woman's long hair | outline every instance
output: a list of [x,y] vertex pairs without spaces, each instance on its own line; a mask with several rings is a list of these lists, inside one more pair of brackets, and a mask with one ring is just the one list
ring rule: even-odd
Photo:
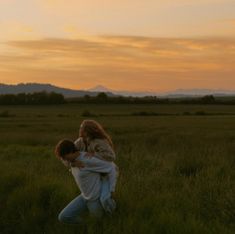
[[94,120],[84,120],[81,125],[81,128],[79,132],[79,137],[82,137],[83,139],[82,132],[82,131],[86,133],[86,137],[90,140],[99,139],[106,139],[109,144],[112,148],[114,147],[111,138],[105,131],[101,125],[102,124],[100,124]]

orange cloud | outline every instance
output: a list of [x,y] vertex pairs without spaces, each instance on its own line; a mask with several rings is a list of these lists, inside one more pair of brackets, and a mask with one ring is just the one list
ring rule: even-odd
[[56,38],[26,41],[9,41],[6,46],[13,51],[0,56],[0,76],[10,80],[20,78],[25,81],[45,81],[69,87],[79,86],[87,88],[97,84],[103,84],[115,89],[146,89],[153,88],[162,90],[171,88],[184,87],[212,87],[213,85],[217,88],[222,86],[227,87],[235,86],[235,80],[231,84],[231,79],[235,74],[235,40],[226,38],[201,38],[193,39],[165,38],[133,37],[134,36],[102,36],[83,39],[60,39]]

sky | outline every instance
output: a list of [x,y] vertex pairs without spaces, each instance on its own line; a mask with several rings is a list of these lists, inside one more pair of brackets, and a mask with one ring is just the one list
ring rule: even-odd
[[50,83],[58,86],[75,89],[89,89],[99,84],[115,90],[144,91],[166,91],[178,89],[193,89],[198,88],[235,90],[235,0],[126,0],[40,0],[0,0],[0,83],[12,84],[33,82],[42,83]]

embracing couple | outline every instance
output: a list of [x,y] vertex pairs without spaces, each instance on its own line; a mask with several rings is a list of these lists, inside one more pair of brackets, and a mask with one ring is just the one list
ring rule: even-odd
[[113,198],[113,192],[114,194],[118,173],[118,167],[112,162],[116,159],[112,141],[110,137],[99,123],[93,120],[84,120],[80,126],[79,137],[75,142],[66,139],[61,141],[56,145],[55,152],[56,156],[62,161],[65,166],[70,167],[75,180],[81,192],[82,193],[69,203],[60,213],[58,217],[60,221],[64,223],[75,224],[82,223],[84,214],[88,212],[94,217],[101,218],[105,213],[112,214],[116,208],[116,204]]

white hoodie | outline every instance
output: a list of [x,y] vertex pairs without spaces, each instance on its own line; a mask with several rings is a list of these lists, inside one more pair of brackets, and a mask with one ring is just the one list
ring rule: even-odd
[[[110,198],[111,196],[111,192],[114,192],[115,190],[116,183],[118,174],[117,173],[117,169],[116,165],[112,162],[107,161],[98,159],[97,157],[89,157],[85,156],[86,152],[81,152],[79,156],[76,160],[83,162],[84,166],[84,168],[73,167],[72,166],[71,171],[79,188],[81,192],[81,193],[86,200],[95,200],[101,197],[101,201],[103,199]],[[102,191],[102,185],[103,181],[102,177],[99,173],[107,173],[107,179],[109,182],[109,187],[108,189],[106,185],[106,191]],[[102,198],[101,196],[102,193]]]

